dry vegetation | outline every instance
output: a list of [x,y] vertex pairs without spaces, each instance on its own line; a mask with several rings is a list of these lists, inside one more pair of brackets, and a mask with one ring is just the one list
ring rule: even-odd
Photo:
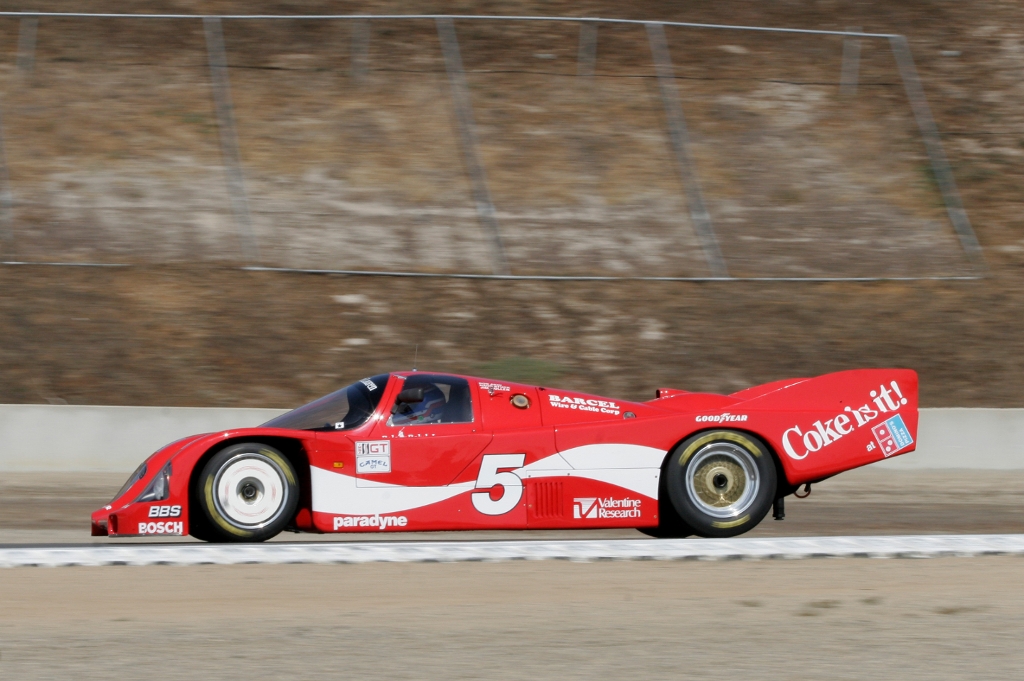
[[[982,281],[857,284],[550,283],[342,278],[236,271],[240,250],[222,170],[201,22],[41,22],[34,73],[28,77],[13,68],[18,22],[0,18],[0,104],[14,197],[13,238],[0,242],[1,259],[127,262],[147,265],[113,271],[11,266],[0,269],[0,402],[288,406],[372,371],[408,366],[417,343],[424,367],[525,377],[626,397],[643,397],[659,384],[726,392],[766,380],[865,365],[903,364],[921,372],[924,405],[1024,406],[1020,275],[1024,251],[1021,185],[1024,168],[1024,11],[1018,3],[916,2],[895,4],[838,2],[638,4],[402,3],[400,11],[576,14],[906,33],[991,272]],[[887,44],[864,41],[857,96],[839,94],[841,39],[670,29],[668,35],[701,180],[730,271],[737,275],[933,275],[970,273],[941,204]],[[491,255],[475,214],[457,139],[440,48],[432,24],[374,23],[366,79],[351,77],[349,26],[317,22],[225,23],[225,30],[244,167],[263,263],[301,267],[487,272]],[[577,27],[570,25],[458,25],[486,170],[514,272],[701,276],[707,273],[673,163],[646,37],[641,28],[601,26],[594,82],[576,78]],[[127,11],[339,12],[330,2],[123,2]],[[344,11],[398,11],[398,4],[347,4]],[[35,8],[67,10],[79,4],[53,0]]]

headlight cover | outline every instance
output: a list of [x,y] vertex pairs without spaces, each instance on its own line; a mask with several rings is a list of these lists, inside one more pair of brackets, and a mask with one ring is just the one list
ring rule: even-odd
[[138,498],[136,499],[136,503],[145,502],[161,501],[167,499],[169,495],[169,478],[172,472],[172,467],[169,461],[164,467],[153,479]]
[[140,465],[116,494],[113,498],[111,504],[123,495],[135,484],[145,476],[147,472],[147,463],[145,462]]

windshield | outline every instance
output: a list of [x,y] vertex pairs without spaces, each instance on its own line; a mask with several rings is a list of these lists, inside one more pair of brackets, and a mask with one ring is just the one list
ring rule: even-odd
[[347,387],[325,396],[264,423],[262,427],[325,431],[346,430],[361,426],[373,413],[379,404],[390,374],[383,374],[361,380]]

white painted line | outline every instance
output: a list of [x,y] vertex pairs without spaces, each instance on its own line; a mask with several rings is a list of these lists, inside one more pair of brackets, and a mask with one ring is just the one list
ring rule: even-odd
[[365,542],[217,545],[213,544],[91,545],[52,547],[0,548],[0,567],[59,566],[248,564],[495,561],[518,560],[744,560],[831,557],[918,558],[951,556],[1024,555],[1024,534],[1010,535],[951,535],[827,537],[652,540],[617,540],[434,542]]

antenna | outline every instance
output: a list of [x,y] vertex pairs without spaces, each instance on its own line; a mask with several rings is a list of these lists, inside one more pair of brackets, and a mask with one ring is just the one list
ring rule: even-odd
[[414,362],[412,371],[417,371],[418,355],[418,344],[416,344],[415,349]]

